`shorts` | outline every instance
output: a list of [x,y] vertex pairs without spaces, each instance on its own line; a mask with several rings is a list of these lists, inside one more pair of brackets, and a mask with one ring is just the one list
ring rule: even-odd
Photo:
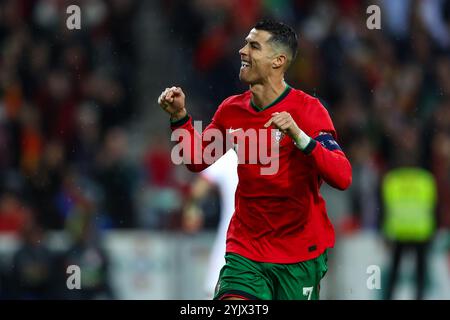
[[254,300],[256,299],[265,300],[319,300],[320,281],[325,275],[328,269],[327,264],[327,250],[323,254],[314,259],[292,264],[281,264],[257,262],[233,253],[227,253],[225,256],[226,263],[221,270],[215,292],[214,299],[219,300],[228,297],[237,297]]

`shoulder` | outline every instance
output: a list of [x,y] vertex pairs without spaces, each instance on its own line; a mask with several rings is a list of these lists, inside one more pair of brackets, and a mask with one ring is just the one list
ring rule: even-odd
[[244,93],[230,96],[224,100],[222,101],[217,110],[215,115],[216,119],[220,114],[231,112],[237,108],[235,107],[241,108],[250,102],[251,94],[250,90],[249,90],[245,92]]
[[251,95],[251,94],[250,90],[248,90],[243,93],[235,95],[233,95],[225,99],[221,104],[221,106],[224,106],[236,104],[240,104],[250,99]]
[[306,131],[310,135],[315,136],[324,131],[332,133],[335,137],[335,131],[330,115],[328,111],[322,103],[319,98],[310,95],[298,89],[293,89],[293,95],[297,105],[298,115],[303,126],[302,130]]
[[308,94],[301,90],[292,88],[292,92],[294,97],[301,106],[301,110],[306,113],[324,113],[328,114],[327,110],[322,103],[319,98],[314,97]]

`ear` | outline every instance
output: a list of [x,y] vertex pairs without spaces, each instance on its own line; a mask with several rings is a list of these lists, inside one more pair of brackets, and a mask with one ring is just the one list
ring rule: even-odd
[[273,59],[272,63],[272,67],[275,69],[281,68],[287,64],[287,56],[284,54],[279,54]]

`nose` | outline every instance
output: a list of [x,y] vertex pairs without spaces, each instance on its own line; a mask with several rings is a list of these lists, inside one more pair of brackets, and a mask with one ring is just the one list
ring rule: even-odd
[[247,45],[246,45],[240,49],[239,52],[240,56],[243,57],[241,56],[246,56],[247,54]]

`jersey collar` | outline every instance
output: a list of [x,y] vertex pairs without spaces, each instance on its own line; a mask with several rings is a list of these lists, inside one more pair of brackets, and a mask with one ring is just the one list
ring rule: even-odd
[[266,106],[265,106],[261,108],[255,105],[251,98],[250,100],[250,104],[253,109],[258,112],[264,111],[265,110],[275,105],[280,102],[288,95],[291,90],[291,88],[286,82],[286,87],[279,97],[278,97],[272,102]]

